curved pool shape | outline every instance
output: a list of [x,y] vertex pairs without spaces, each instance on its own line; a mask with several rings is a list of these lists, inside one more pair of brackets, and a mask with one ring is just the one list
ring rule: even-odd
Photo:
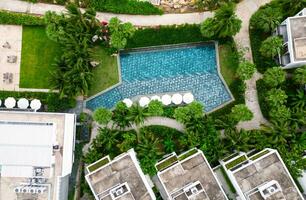
[[132,98],[139,95],[149,95],[165,93],[182,92],[191,91],[194,95],[196,100],[202,102],[205,107],[206,112],[211,111],[232,100],[232,95],[225,85],[223,81],[219,76],[217,63],[216,48],[215,43],[207,43],[203,44],[183,45],[153,47],[155,48],[136,49],[129,51],[120,53],[120,60],[121,82],[116,86],[90,98],[86,102],[86,107],[93,110],[99,107],[113,108],[117,102],[127,98]]

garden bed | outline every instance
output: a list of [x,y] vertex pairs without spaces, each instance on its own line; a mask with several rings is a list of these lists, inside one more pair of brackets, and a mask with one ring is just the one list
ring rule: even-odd
[[104,158],[89,166],[86,168],[90,171],[88,172],[92,172],[96,170],[110,162],[109,158],[107,157]]
[[197,149],[193,149],[185,153],[180,155],[178,158],[179,161],[180,159],[180,161],[185,159],[199,152],[198,151]]
[[249,159],[254,161],[255,160],[269,153],[271,151],[267,150],[263,150],[265,151],[260,152],[249,158]]
[[230,169],[234,167],[247,160],[247,157],[244,155],[241,156],[234,160],[226,164],[225,167],[228,169]]
[[156,166],[157,170],[160,171],[161,171],[167,168],[176,162],[177,162],[178,159],[176,155],[174,155],[172,156],[167,158],[158,164]]

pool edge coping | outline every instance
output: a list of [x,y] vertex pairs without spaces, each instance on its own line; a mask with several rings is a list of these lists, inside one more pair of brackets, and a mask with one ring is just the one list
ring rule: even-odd
[[[178,46],[176,47],[184,46],[188,44],[191,46],[197,46],[197,45],[213,43],[215,47],[216,55],[217,72],[219,77],[220,77],[222,83],[232,99],[223,103],[211,110],[205,113],[209,114],[235,101],[235,99],[230,90],[225,80],[224,79],[220,70],[219,51],[218,45],[218,41],[212,40],[208,40],[210,41],[196,42],[188,43],[184,43],[165,45],[161,45],[146,47],[131,48],[128,50],[124,50],[122,51],[137,50],[147,49],[151,47],[159,47],[163,46],[165,47]],[[92,96],[91,96],[85,100],[84,99],[83,106],[84,108],[88,109],[86,106],[87,101],[89,101],[94,98],[113,89],[122,84],[121,64],[120,61],[120,54],[120,50],[116,56],[118,71],[119,78],[119,82],[104,90],[103,90]],[[204,107],[205,109],[205,105],[203,105]]]

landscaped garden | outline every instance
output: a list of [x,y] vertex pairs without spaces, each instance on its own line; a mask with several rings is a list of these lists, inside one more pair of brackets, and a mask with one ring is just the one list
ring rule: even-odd
[[20,88],[31,88],[46,89],[50,88],[50,86],[48,78],[50,78],[50,72],[54,71],[56,68],[54,65],[55,59],[60,57],[62,53],[60,46],[56,42],[52,41],[47,37],[46,32],[44,26],[23,26],[22,41],[22,52],[21,56],[20,77]]

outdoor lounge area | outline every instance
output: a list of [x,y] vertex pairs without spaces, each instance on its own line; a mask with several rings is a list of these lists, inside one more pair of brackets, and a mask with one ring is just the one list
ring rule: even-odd
[[[304,199],[302,195],[298,189],[294,181],[284,163],[282,159],[277,151],[273,149],[265,149],[249,157],[246,153],[241,152],[235,157],[221,161],[220,161],[237,192],[237,193],[242,200],[274,200],[278,199],[295,200],[302,200]],[[234,166],[233,164],[229,169],[228,164],[231,163],[243,155],[246,159],[238,161]]]
[[[227,198],[222,188],[204,155],[202,151],[196,149],[192,149],[178,156],[174,153],[157,163],[156,167],[158,171],[157,175],[158,179],[156,184],[164,200],[186,200],[190,199],[197,200],[204,200],[217,199],[219,200]],[[163,168],[157,167],[166,160],[169,160],[169,158],[173,160],[173,162]],[[177,159],[173,159],[174,156]]]
[[123,154],[119,155],[112,160],[109,159],[109,157],[104,158],[86,167],[88,173],[85,177],[93,193],[96,200],[151,200],[155,200],[155,196],[152,190],[150,185],[147,180],[140,167],[134,149],[130,149],[130,150]]
[[71,173],[73,161],[75,129],[75,114],[49,113],[20,112],[12,111],[0,111],[0,164],[1,168],[0,179],[0,199],[4,199],[11,200],[15,199],[20,200],[56,200],[67,199],[68,191],[69,177]]

